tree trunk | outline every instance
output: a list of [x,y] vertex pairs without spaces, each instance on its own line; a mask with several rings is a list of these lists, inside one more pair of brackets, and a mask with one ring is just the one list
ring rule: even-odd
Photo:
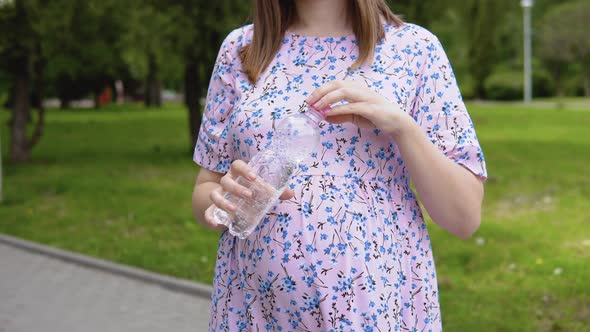
[[60,102],[60,108],[63,110],[70,108],[71,106],[72,99],[73,99],[68,91],[69,90],[66,86],[65,79],[58,79],[57,83],[56,84],[58,93],[58,98]]
[[93,94],[93,99],[94,109],[100,109],[101,105],[100,104],[100,94],[101,94],[100,90],[95,90]]
[[189,116],[189,130],[190,146],[189,151],[192,153],[197,140],[201,123],[201,118],[200,103],[202,88],[200,80],[200,75],[198,62],[192,58],[191,60],[187,60],[185,67],[185,82],[184,87],[185,103],[188,108]]
[[27,143],[28,148],[31,150],[37,144],[41,137],[43,132],[44,126],[44,121],[45,109],[43,104],[44,92],[45,92],[44,85],[44,76],[45,62],[42,60],[37,60],[34,66],[34,88],[39,103],[35,106],[38,111],[38,116],[33,133],[31,139]]
[[160,80],[157,78],[152,81],[151,92],[152,98],[152,105],[156,107],[161,107],[162,103],[161,92],[161,84]]
[[562,65],[559,63],[557,63],[552,66],[553,68],[552,72],[555,84],[555,86],[557,97],[561,97],[560,98],[565,96],[565,93],[562,81]]
[[15,74],[13,115],[13,119],[11,133],[10,160],[14,162],[26,162],[30,157],[30,150],[27,144],[26,133],[27,115],[30,111],[29,97],[30,85],[30,78],[25,65],[22,71]]
[[156,62],[154,57],[150,55],[149,58],[148,70],[148,74],[146,79],[145,104],[146,107],[161,107],[161,85],[158,76],[158,70]]
[[60,108],[63,110],[70,108],[71,104],[71,100],[68,97],[64,96],[59,96],[60,104]]
[[45,65],[42,60],[38,60],[35,64],[34,69],[34,84],[33,88],[34,92],[34,98],[35,102],[33,106],[39,110],[44,110],[43,100],[45,91],[44,82],[44,73]]

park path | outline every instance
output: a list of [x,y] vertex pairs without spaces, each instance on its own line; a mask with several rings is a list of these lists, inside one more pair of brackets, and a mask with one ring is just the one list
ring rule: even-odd
[[190,331],[194,332],[207,331],[209,301],[206,297],[174,291],[158,285],[95,269],[90,268],[37,253],[0,242],[0,332],[66,332],[70,331],[83,332],[173,331],[178,332]]

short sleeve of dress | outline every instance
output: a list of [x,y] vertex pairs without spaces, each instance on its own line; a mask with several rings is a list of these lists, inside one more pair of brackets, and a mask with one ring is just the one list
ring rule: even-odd
[[439,40],[434,35],[430,34],[427,38],[423,39],[427,44],[424,50],[424,60],[422,64],[422,73],[418,80],[415,98],[411,108],[411,115],[426,133],[431,142],[437,146],[447,157],[466,168],[483,180],[487,180],[487,173],[484,156],[475,132],[474,126],[464,103],[454,74],[449,60]]
[[202,167],[218,173],[226,173],[234,159],[233,147],[230,129],[232,111],[239,99],[235,83],[236,71],[239,64],[238,51],[238,41],[236,35],[240,32],[236,30],[228,35],[222,44],[218,54],[210,81],[206,98],[206,103],[197,141],[194,149],[193,160]]

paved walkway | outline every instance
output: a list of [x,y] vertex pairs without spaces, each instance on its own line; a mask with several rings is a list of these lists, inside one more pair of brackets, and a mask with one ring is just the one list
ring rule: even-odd
[[62,332],[75,331],[86,332],[171,331],[178,332],[189,331],[194,332],[207,331],[207,318],[210,302],[201,297],[177,292],[155,285],[97,270],[84,267],[20,249],[0,243],[0,332]]

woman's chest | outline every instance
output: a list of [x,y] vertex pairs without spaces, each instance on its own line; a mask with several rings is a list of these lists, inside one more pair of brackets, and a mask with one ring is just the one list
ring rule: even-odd
[[[261,76],[256,85],[249,84],[244,75],[240,75],[239,86],[240,99],[232,115],[231,127],[234,138],[234,143],[238,143],[241,158],[248,160],[256,152],[267,146],[272,139],[276,126],[283,118],[306,108],[305,99],[316,89],[326,83],[335,80],[355,80],[363,82],[371,88],[408,113],[414,95],[415,75],[410,62],[396,48],[377,48],[372,65],[365,65],[355,70],[349,69],[358,57],[358,49],[354,43],[325,44],[313,46],[299,43],[293,43],[282,47],[271,64]],[[343,143],[372,146],[381,151],[391,149],[391,139],[377,130],[362,130],[351,124],[335,125],[324,123],[322,130],[322,142],[324,147],[339,146]],[[361,151],[368,150],[363,146]]]

